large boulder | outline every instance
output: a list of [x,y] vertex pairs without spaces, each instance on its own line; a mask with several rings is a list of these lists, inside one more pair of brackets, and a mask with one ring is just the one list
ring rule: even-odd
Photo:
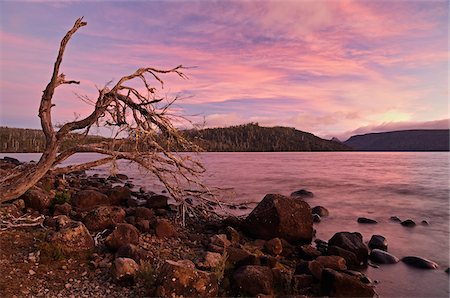
[[356,258],[357,264],[350,264],[347,262],[348,265],[352,265],[359,266],[366,265],[367,263],[369,252],[367,245],[363,241],[363,237],[360,233],[356,232],[353,233],[349,232],[337,232],[328,242],[329,246],[335,246],[340,248],[351,252],[355,254]]
[[218,294],[218,283],[215,274],[195,269],[195,265],[189,260],[184,260],[176,262],[168,260],[167,259],[160,271],[160,273],[157,279],[157,286],[156,296],[163,297],[178,297],[182,296],[187,297],[216,297]]
[[75,208],[83,211],[87,211],[91,210],[96,207],[103,205],[110,205],[110,202],[108,196],[98,191],[94,190],[81,190],[74,195],[72,202],[73,207],[75,207]]
[[121,246],[129,244],[133,244],[137,245],[139,242],[139,232],[136,227],[126,223],[117,224],[116,229],[106,238],[105,243],[108,248],[115,251]]
[[42,189],[37,187],[33,187],[23,194],[20,198],[23,199],[27,208],[31,208],[38,211],[42,212],[44,210],[49,208],[53,199],[54,195],[49,192],[47,192]]
[[83,252],[88,251],[94,248],[95,244],[93,239],[90,234],[88,230],[83,223],[76,221],[71,220],[67,217],[63,215],[54,218],[55,224],[57,231],[49,234],[48,241],[54,244],[64,253],[79,252]]
[[370,249],[380,249],[386,251],[387,251],[387,241],[385,237],[380,235],[372,235],[371,239],[369,240],[368,245]]
[[246,295],[255,296],[259,294],[263,294],[268,295],[273,294],[274,282],[274,278],[271,268],[264,266],[250,265],[248,266],[243,266],[237,269],[233,275],[233,279],[238,290],[241,294]]
[[119,207],[113,206],[101,206],[91,211],[84,217],[83,221],[87,228],[91,231],[98,231],[110,228],[114,228],[117,224],[123,222],[125,218],[125,210]]
[[322,276],[320,286],[321,295],[325,296],[334,297],[374,297],[376,293],[373,288],[361,282],[357,277],[344,274],[328,268],[325,268],[322,272]]
[[131,191],[128,187],[120,186],[115,186],[115,187],[111,189],[107,192],[111,205],[122,205],[126,203],[130,198],[131,200]]
[[267,194],[264,198],[247,217],[244,222],[243,227],[246,232],[253,237],[268,240],[275,238],[283,238],[290,242],[299,242],[310,243],[313,236],[313,223],[310,205],[304,201],[291,198],[277,194]]

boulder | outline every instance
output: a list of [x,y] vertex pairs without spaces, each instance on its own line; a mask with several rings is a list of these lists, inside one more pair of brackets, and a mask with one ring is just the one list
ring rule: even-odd
[[132,259],[128,258],[116,258],[113,263],[112,269],[112,273],[113,279],[117,282],[130,284],[134,282],[134,280],[135,276],[139,269],[139,265]]
[[244,222],[243,227],[248,234],[254,237],[268,240],[274,238],[283,238],[289,242],[299,242],[310,243],[313,236],[312,216],[310,206],[305,202],[301,200],[297,200],[276,194],[267,194],[264,198],[247,217]]
[[394,264],[400,261],[399,260],[399,259],[391,254],[383,250],[379,249],[373,249],[370,254],[370,260],[376,263],[381,264]]
[[325,217],[329,216],[329,212],[325,207],[321,206],[316,206],[312,208],[312,213],[315,214],[319,215],[321,217]]
[[416,226],[416,224],[413,220],[409,219],[406,220],[401,222],[401,225],[407,227],[412,227]]
[[402,257],[401,261],[410,266],[421,269],[437,269],[439,268],[438,264],[434,262],[424,258],[415,256],[408,256],[403,258]]
[[109,198],[111,205],[124,205],[130,198],[131,200],[131,191],[128,187],[120,186],[115,186],[115,187],[109,190],[107,194]]
[[240,240],[240,236],[238,231],[234,228],[230,226],[228,226],[226,227],[226,231],[227,239],[232,243],[230,244],[235,245],[239,244]]
[[241,248],[233,247],[232,248],[231,246],[226,248],[227,256],[227,262],[238,267],[245,265],[252,265],[256,264],[257,260],[257,257],[246,250]]
[[308,244],[309,245],[304,245],[299,248],[299,255],[302,259],[307,260],[313,260],[315,259],[322,254],[319,250]]
[[376,224],[379,223],[375,220],[369,218],[363,217],[359,217],[357,220],[358,223],[367,224]]
[[283,249],[282,243],[280,239],[278,238],[274,238],[266,242],[265,243],[265,248],[268,253],[272,255],[279,255],[282,253]]
[[156,292],[156,296],[163,297],[216,297],[218,294],[218,283],[215,274],[195,269],[195,265],[189,260],[184,260],[176,262],[167,260],[162,267],[156,283],[158,286]]
[[320,294],[324,296],[335,297],[374,297],[376,294],[373,288],[361,282],[358,278],[344,274],[328,268],[327,268],[322,271],[322,276],[320,286]]
[[164,195],[160,195],[156,194],[148,198],[146,202],[146,206],[149,208],[155,209],[166,208],[168,207],[168,197]]
[[293,275],[291,281],[291,287],[294,294],[303,294],[311,287],[314,282],[314,277],[308,274],[301,274],[299,275]]
[[83,221],[87,228],[91,231],[100,231],[106,229],[114,228],[117,224],[123,222],[125,218],[125,209],[115,206],[100,206],[95,209],[91,211],[84,217]]
[[[353,233],[349,232],[337,232],[328,242],[329,246],[335,246],[351,252],[355,254],[357,260],[357,264],[350,264],[358,266],[366,265],[367,263],[369,252],[368,248],[363,242],[363,237],[360,233],[356,232]],[[350,265],[348,262],[346,264]]]
[[37,211],[41,212],[49,208],[53,199],[54,196],[55,195],[45,191],[42,189],[37,187],[33,187],[23,194],[19,199],[23,199],[27,208],[31,208]]
[[157,236],[161,238],[169,238],[174,236],[177,235],[176,229],[175,228],[170,221],[169,221],[165,219],[162,219],[157,221],[155,231]]
[[247,266],[243,266],[237,269],[233,275],[233,279],[235,283],[236,288],[241,294],[246,295],[255,296],[259,294],[264,294],[268,295],[273,294],[274,280],[273,274],[271,268],[264,266],[251,265]]
[[58,216],[55,220],[57,231],[48,235],[48,241],[55,244],[63,253],[81,252],[85,252],[90,250],[94,248],[95,244],[93,239],[90,234],[88,230],[83,223],[77,221],[69,220],[66,216],[62,215],[63,216]]
[[143,233],[147,233],[151,232],[151,225],[149,220],[139,219],[137,219],[134,225],[138,228],[138,230],[142,232]]
[[345,259],[339,256],[320,256],[315,259],[315,260],[321,264],[322,264],[324,268],[329,268],[335,270],[340,270],[338,271],[346,270],[347,268]]
[[137,245],[139,242],[139,231],[133,226],[129,224],[125,223],[118,223],[114,231],[106,238],[105,243],[107,247],[113,251],[115,251],[121,246],[129,244],[133,244]]
[[386,251],[387,251],[387,242],[386,238],[380,235],[372,235],[371,239],[369,240],[368,245],[370,249],[380,249]]
[[115,254],[116,258],[130,258],[139,263],[142,260],[147,258],[146,251],[133,244],[127,244],[120,247],[119,248]]
[[68,203],[64,203],[62,204],[58,204],[54,206],[54,210],[53,214],[54,216],[61,215],[69,215],[72,210],[72,206]]
[[72,202],[72,206],[77,209],[79,209],[83,211],[87,211],[91,210],[96,207],[103,205],[110,205],[109,198],[104,194],[98,191],[94,190],[81,190],[74,195]]
[[327,253],[330,255],[340,256],[344,258],[346,262],[347,266],[349,266],[353,268],[358,267],[360,266],[357,258],[356,254],[350,251],[341,248],[336,246],[329,246],[327,249]]
[[215,235],[214,234],[211,238],[210,236],[210,243],[217,246],[222,247],[226,247],[231,245],[231,242],[230,242],[225,234],[219,234]]
[[153,210],[145,207],[136,207],[134,211],[134,215],[136,219],[136,220],[141,219],[143,219],[153,221],[155,220],[155,215]]
[[202,261],[198,262],[197,266],[201,269],[209,270],[213,270],[218,267],[223,265],[224,267],[222,254],[214,252],[207,251]]
[[320,280],[322,276],[322,272],[325,267],[319,262],[315,260],[308,262],[308,270],[315,279]]
[[292,192],[290,196],[296,198],[310,198],[314,197],[314,194],[312,192],[305,189],[302,189]]

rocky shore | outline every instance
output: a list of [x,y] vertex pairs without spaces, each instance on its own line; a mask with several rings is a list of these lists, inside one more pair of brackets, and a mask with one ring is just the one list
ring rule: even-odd
[[[314,193],[304,190],[294,191],[290,197],[268,193],[246,218],[230,217],[186,217],[184,227],[179,209],[164,193],[155,193],[142,188],[136,191],[128,177],[120,174],[108,177],[88,176],[84,173],[75,173],[64,176],[45,176],[38,184],[17,200],[0,206],[0,297],[135,297],[158,296],[162,297],[283,296],[375,297],[377,281],[372,281],[360,271],[368,266],[380,266],[397,263],[399,259],[388,252],[388,241],[380,234],[365,240],[360,233],[343,231],[326,240],[315,238],[314,223],[325,220],[329,213],[324,206],[311,207],[307,201]],[[433,261],[411,256],[401,259],[407,264],[418,268],[429,269],[439,268]],[[6,158],[0,161],[0,172],[17,164],[16,160]],[[372,219],[358,218],[360,224],[377,224]],[[402,221],[405,228],[414,226],[408,221]],[[189,205],[193,200],[187,199]]]

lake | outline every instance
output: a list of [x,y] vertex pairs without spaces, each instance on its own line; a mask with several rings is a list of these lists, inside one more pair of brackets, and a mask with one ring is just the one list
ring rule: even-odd
[[[315,196],[306,200],[312,207],[318,205],[326,207],[330,212],[330,216],[323,218],[321,223],[315,224],[318,239],[328,240],[338,231],[360,232],[367,242],[373,234],[383,235],[388,240],[388,251],[400,258],[411,255],[420,256],[437,262],[440,266],[439,270],[422,270],[411,268],[400,262],[394,265],[382,265],[378,268],[369,267],[366,272],[371,279],[380,281],[375,290],[383,297],[449,297],[449,275],[443,271],[449,266],[449,152],[442,152],[292,152],[287,153],[202,153],[197,156],[204,164],[207,170],[203,179],[209,186],[227,189],[227,200],[249,203],[251,208],[268,193],[279,193],[288,195],[293,191],[304,188],[313,192]],[[149,175],[126,163],[119,163],[120,172],[128,175],[134,184],[143,186],[158,193],[164,189]],[[407,228],[389,220],[391,216],[414,220],[418,225],[413,228]],[[18,158],[22,161],[37,160],[40,154],[2,154]],[[371,225],[358,224],[356,220],[362,216],[377,220],[379,224]],[[90,159],[93,155],[79,154],[68,162],[83,161]],[[108,170],[104,167],[91,172],[106,174]],[[431,224],[425,227],[419,223],[425,219]],[[238,210],[242,214],[251,210]]]

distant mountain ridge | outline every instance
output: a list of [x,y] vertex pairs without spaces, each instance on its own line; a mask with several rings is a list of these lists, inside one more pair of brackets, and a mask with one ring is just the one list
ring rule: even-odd
[[450,133],[450,129],[440,129],[430,130],[426,129],[420,130],[407,130],[366,134],[353,136],[343,143],[358,151],[449,151]]

